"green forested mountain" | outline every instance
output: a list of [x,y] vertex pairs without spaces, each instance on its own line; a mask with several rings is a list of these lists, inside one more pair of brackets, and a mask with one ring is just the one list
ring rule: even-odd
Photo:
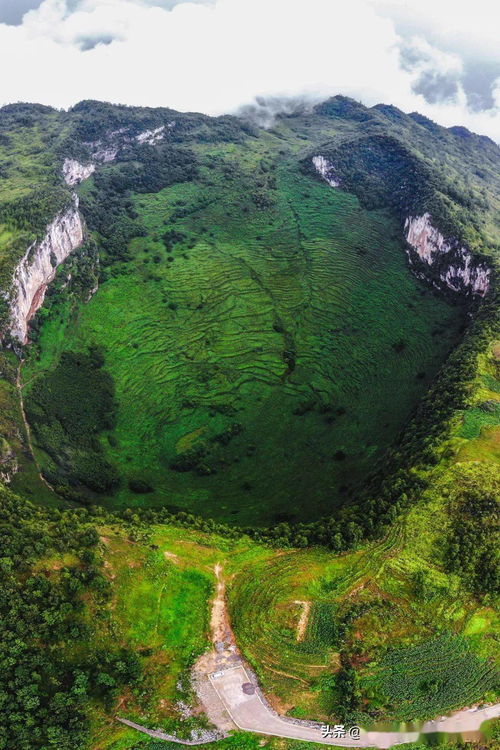
[[[236,636],[265,686],[303,717],[343,716],[364,721],[425,718],[476,701],[494,699],[497,646],[494,611],[498,587],[498,535],[500,403],[500,344],[498,290],[500,251],[500,149],[492,140],[383,105],[367,108],[345,97],[335,97],[311,109],[278,116],[266,130],[247,117],[219,117],[85,101],[63,113],[41,105],[17,104],[0,108],[0,476],[7,486],[1,493],[4,654],[0,690],[1,711],[13,718],[0,733],[0,747],[139,747],[105,728],[119,705],[133,717],[149,715],[169,729],[180,721],[175,701],[189,700],[179,681],[206,643],[206,607],[211,588],[206,566],[234,550],[234,581],[229,600]],[[432,685],[419,677],[401,686],[399,675],[418,659],[440,661],[447,652],[456,680],[443,670]],[[308,596],[313,603],[305,644],[290,643],[290,605]],[[175,612],[185,625],[182,635],[151,620],[153,610],[168,622]],[[276,590],[264,589],[259,566],[276,566]],[[308,695],[275,675],[291,671],[310,687]],[[174,539],[182,564],[179,570],[161,554]],[[267,623],[250,611],[253,601],[270,617]],[[182,540],[198,545],[199,560],[182,546]],[[8,644],[19,640],[19,660]]]

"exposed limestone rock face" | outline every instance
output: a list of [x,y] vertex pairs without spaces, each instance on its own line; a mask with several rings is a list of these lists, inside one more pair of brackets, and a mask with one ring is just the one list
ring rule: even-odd
[[340,180],[336,175],[334,166],[328,159],[321,155],[312,156],[312,162],[316,170],[331,187],[340,187]]
[[74,159],[65,158],[62,171],[66,183],[71,186],[78,184],[89,177],[95,170],[97,166],[93,163],[83,164]]
[[446,287],[455,292],[484,296],[489,289],[490,269],[483,263],[477,261],[469,250],[460,246],[457,240],[446,240],[443,236],[432,224],[430,213],[426,213],[421,216],[415,217],[408,217],[405,222],[405,236],[409,246],[408,253],[409,262],[419,277],[430,277],[425,271],[426,265],[435,269],[436,274],[431,280],[437,288]]
[[91,161],[85,165],[74,158],[66,158],[62,168],[63,177],[68,185],[74,186],[86,179],[95,171],[98,165],[114,161],[122,148],[135,143],[153,145],[164,139],[166,131],[175,128],[176,122],[172,121],[154,129],[144,131],[135,136],[131,134],[129,128],[122,128],[107,132],[103,138],[99,140],[86,142],[82,144],[89,150]]
[[163,125],[154,129],[144,131],[135,136],[130,133],[128,128],[123,128],[113,131],[109,131],[103,139],[83,144],[90,150],[92,159],[98,163],[108,163],[115,160],[120,150],[126,146],[134,143],[154,145],[164,138],[166,129],[171,129],[175,127],[175,120],[165,126]]
[[433,261],[433,255],[439,253],[447,253],[451,250],[451,246],[447,243],[439,231],[432,226],[430,214],[427,213],[419,217],[407,217],[405,224],[406,238],[408,242],[418,254],[419,258],[430,265]]
[[13,450],[5,438],[0,436],[0,481],[7,485],[11,480],[18,470],[18,461]]
[[118,153],[119,149],[117,146],[107,146],[99,142],[95,142],[97,143],[91,144],[94,148],[92,152],[92,157],[97,161],[101,163],[107,163],[113,161],[116,157]]
[[[118,130],[107,133],[105,139],[91,142],[86,142],[85,145],[90,151],[92,161],[86,164],[82,164],[78,160],[70,158],[65,159],[62,169],[63,176],[67,184],[73,186],[88,178],[95,171],[98,164],[108,163],[115,160],[121,147],[133,141],[134,139],[127,135],[127,129],[123,128]],[[146,131],[135,138],[139,142],[155,143],[158,139],[163,137],[164,127],[153,131]]]
[[113,161],[116,157],[120,148],[126,142],[130,142],[130,138],[126,137],[127,128],[122,128],[115,131],[109,131],[104,138],[99,140],[86,142],[83,144],[90,150],[92,161],[99,163],[107,163]]
[[[462,295],[484,297],[489,290],[491,270],[487,265],[476,258],[471,251],[461,245],[457,239],[446,239],[432,223],[432,216],[425,212],[422,216],[407,216],[404,226],[405,237],[408,244],[407,253],[410,266],[417,277],[428,281],[441,291],[449,290]],[[319,175],[332,187],[340,187],[340,181],[333,164],[323,155],[312,156],[312,162]]]
[[143,132],[136,136],[137,143],[148,143],[149,145],[153,145],[164,138],[165,126],[161,126],[153,130],[148,130]]
[[75,194],[73,205],[59,213],[47,228],[47,232],[43,240],[30,246],[14,271],[10,310],[10,332],[13,338],[24,344],[27,340],[28,323],[43,302],[47,286],[54,278],[58,266],[76,249],[82,244],[84,237],[84,228],[78,208],[78,199]]

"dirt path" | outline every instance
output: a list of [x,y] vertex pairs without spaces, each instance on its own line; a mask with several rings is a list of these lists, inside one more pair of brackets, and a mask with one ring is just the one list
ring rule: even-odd
[[296,638],[297,642],[302,642],[304,639],[309,619],[310,612],[311,608],[311,603],[308,601],[295,600],[294,604],[300,605],[302,609],[299,621],[297,625],[297,631]]
[[[225,596],[225,584],[222,565],[218,562],[214,569],[217,584],[212,606],[210,623],[212,648],[199,658],[193,670],[193,685],[207,716],[218,731],[221,738],[234,728],[261,734],[343,747],[367,747],[388,748],[394,745],[416,742],[421,734],[438,732],[461,733],[477,731],[485,720],[500,716],[500,704],[481,709],[465,709],[447,717],[426,722],[419,732],[377,731],[359,730],[359,736],[351,736],[346,726],[345,736],[324,736],[323,725],[316,722],[298,720],[280,715],[271,708],[260,689],[255,675],[244,661],[237,647],[227,611]],[[125,721],[128,725],[159,739],[176,739],[156,731]]]
[[225,595],[225,582],[222,573],[222,565],[218,562],[213,569],[217,580],[216,591],[216,595],[213,601],[212,607],[210,624],[212,640],[216,650],[219,644],[223,644],[224,647],[235,646],[235,641],[232,629],[230,625],[226,608]]
[[212,647],[199,658],[194,666],[192,674],[193,685],[201,705],[213,725],[224,735],[237,728],[235,724],[214,690],[209,679],[209,675],[215,672],[225,671],[241,663],[241,656],[237,647],[230,623],[225,600],[226,589],[222,564],[217,562],[213,570],[216,580],[215,595],[212,602],[210,622],[210,631]]

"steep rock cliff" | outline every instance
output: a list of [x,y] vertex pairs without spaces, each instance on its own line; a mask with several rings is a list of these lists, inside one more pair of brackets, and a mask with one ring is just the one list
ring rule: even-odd
[[407,255],[411,266],[418,277],[428,279],[439,289],[449,289],[460,294],[485,296],[489,288],[490,270],[486,264],[476,259],[472,253],[455,239],[447,240],[432,223],[432,218],[429,213],[414,217],[408,216],[405,222],[405,237],[408,244]]
[[175,120],[163,126],[150,130],[146,130],[136,135],[132,135],[127,127],[106,133],[105,137],[97,141],[87,142],[84,144],[90,152],[94,169],[97,163],[107,163],[115,160],[120,150],[133,143],[154,145],[164,139],[166,128],[171,129],[175,127]]
[[340,187],[340,181],[335,171],[334,165],[325,157],[321,155],[312,156],[312,162],[316,170],[327,183],[332,187]]
[[24,344],[27,340],[28,323],[43,302],[47,286],[55,276],[57,268],[70,254],[82,244],[84,237],[84,227],[78,208],[78,199],[75,194],[72,206],[60,212],[48,226],[46,234],[41,242],[32,244],[18,264],[14,272],[10,297],[10,333],[13,338]]
[[83,164],[75,159],[66,158],[63,165],[62,171],[66,184],[73,186],[78,184],[89,177],[96,169],[95,163]]
[[[484,296],[489,290],[491,271],[487,264],[479,259],[455,238],[446,239],[433,223],[432,216],[427,212],[421,215],[407,216],[404,222],[404,234],[407,244],[407,254],[410,267],[417,277],[428,282],[441,291],[448,291],[467,297]],[[342,187],[342,182],[338,170],[330,159],[318,153],[311,160],[316,173],[333,188]]]

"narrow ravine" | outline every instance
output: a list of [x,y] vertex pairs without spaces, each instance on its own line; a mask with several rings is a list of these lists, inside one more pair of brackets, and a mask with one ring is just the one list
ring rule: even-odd
[[34,462],[39,479],[51,492],[55,492],[55,491],[51,484],[47,481],[43,475],[42,470],[34,452],[31,434],[31,429],[25,413],[23,390],[23,385],[21,375],[22,367],[24,360],[20,359],[16,373],[16,388],[18,393],[20,410],[24,426],[28,448]]

